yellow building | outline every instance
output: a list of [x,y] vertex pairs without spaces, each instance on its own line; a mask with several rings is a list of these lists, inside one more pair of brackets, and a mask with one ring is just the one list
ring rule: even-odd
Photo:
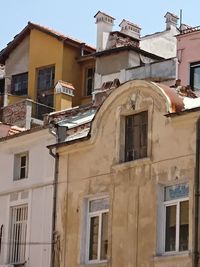
[[[91,101],[91,95],[93,88],[94,67],[95,63],[91,54],[95,52],[94,48],[86,44],[48,28],[40,25],[29,22],[27,26],[17,35],[14,38],[0,54],[0,64],[5,64],[5,83],[4,106],[10,105],[27,98],[35,102],[40,103],[35,105],[35,112],[39,119],[45,113],[55,110],[63,109],[87,103]],[[59,81],[66,86],[56,92],[55,86]]]

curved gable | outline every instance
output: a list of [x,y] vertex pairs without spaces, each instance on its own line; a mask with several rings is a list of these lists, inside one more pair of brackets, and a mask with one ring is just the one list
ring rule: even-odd
[[102,127],[101,122],[105,117],[105,121],[106,119],[113,114],[113,116],[126,115],[144,110],[151,110],[155,109],[163,115],[168,113],[177,112],[181,111],[184,107],[183,100],[177,93],[175,89],[162,84],[159,84],[142,80],[133,80],[135,81],[130,81],[120,86],[111,93],[106,99],[101,106],[97,112],[92,124],[91,133],[92,140],[94,139],[97,132],[100,133]]

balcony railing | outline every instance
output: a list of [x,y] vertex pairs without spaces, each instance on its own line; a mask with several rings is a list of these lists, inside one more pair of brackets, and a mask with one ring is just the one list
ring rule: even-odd
[[14,104],[1,108],[1,117],[2,122],[10,124],[19,126],[28,129],[36,125],[43,125],[43,119],[45,115],[49,113],[54,111],[55,109],[46,105],[39,103],[29,99],[25,99]]

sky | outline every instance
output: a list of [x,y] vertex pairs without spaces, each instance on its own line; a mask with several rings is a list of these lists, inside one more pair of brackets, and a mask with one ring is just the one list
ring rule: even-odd
[[26,26],[29,21],[46,26],[94,46],[96,45],[96,26],[94,16],[99,10],[110,15],[116,19],[113,30],[119,30],[118,26],[123,19],[126,19],[138,25],[142,28],[141,34],[144,35],[164,30],[165,28],[165,22],[164,15],[168,11],[179,16],[181,8],[182,10],[183,23],[193,26],[197,26],[200,25],[200,20],[199,16],[200,4],[199,0],[139,0],[141,1],[129,0],[120,1],[112,0],[71,0],[73,1],[65,0],[0,0],[0,50],[4,48],[8,42]]

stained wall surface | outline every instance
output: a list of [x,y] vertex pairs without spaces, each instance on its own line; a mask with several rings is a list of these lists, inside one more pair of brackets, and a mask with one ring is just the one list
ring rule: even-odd
[[[193,252],[193,201],[195,157],[195,134],[196,128],[195,124],[198,116],[197,112],[171,118],[164,115],[170,110],[167,98],[155,84],[142,81],[130,81],[116,89],[105,101],[97,113],[92,125],[91,138],[86,141],[60,147],[58,151],[60,156],[58,184],[57,215],[56,227],[59,235],[59,241],[56,245],[56,266],[66,267],[87,266],[86,255],[87,215],[86,202],[91,198],[96,197],[109,196],[108,254],[108,261],[102,262],[101,266],[111,266],[120,267],[124,266],[151,267],[167,267],[171,266],[188,267],[192,265],[192,258],[189,251]],[[159,206],[164,204],[159,195],[163,199],[163,191],[166,186],[179,184],[188,182],[189,186],[189,247],[188,251],[167,256],[162,249],[163,218],[159,217]],[[128,162],[123,162],[124,148],[124,120],[126,115],[134,114],[145,110],[148,111],[148,150],[146,158]],[[99,266],[98,263],[91,266]]]

